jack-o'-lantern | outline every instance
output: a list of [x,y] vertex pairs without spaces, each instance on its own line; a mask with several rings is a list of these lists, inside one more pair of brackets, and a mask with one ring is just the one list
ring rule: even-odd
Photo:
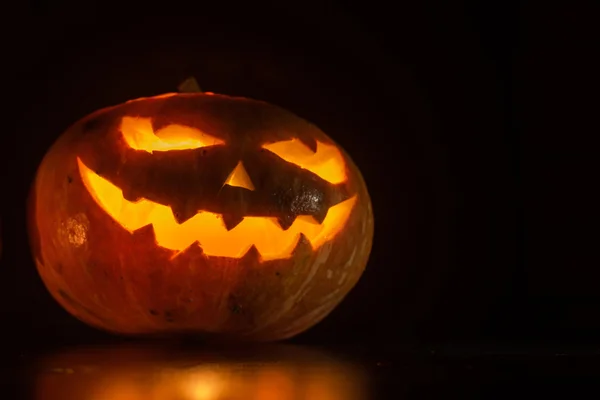
[[195,400],[361,400],[369,398],[365,371],[357,364],[337,359],[333,356],[302,347],[271,346],[232,351],[207,352],[186,348],[184,352],[177,349],[159,349],[140,346],[125,348],[98,347],[82,348],[69,352],[54,354],[37,361],[31,372],[34,377],[33,385],[33,399],[55,400],[69,398],[84,400],[159,400],[166,399]]
[[370,200],[363,178],[347,154],[318,128],[288,111],[261,101],[204,93],[174,93],[134,100],[93,113],[71,126],[52,146],[40,165],[31,193],[30,233],[37,269],[50,293],[67,311],[88,324],[115,333],[141,335],[202,334],[258,340],[276,340],[293,336],[323,319],[356,284],[365,267],[372,244],[373,222]]

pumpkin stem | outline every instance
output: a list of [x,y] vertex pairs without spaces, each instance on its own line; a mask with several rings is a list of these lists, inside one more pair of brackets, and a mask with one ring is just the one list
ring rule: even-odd
[[179,92],[184,93],[198,93],[202,92],[195,77],[191,76],[193,77],[189,77],[179,84],[178,89]]

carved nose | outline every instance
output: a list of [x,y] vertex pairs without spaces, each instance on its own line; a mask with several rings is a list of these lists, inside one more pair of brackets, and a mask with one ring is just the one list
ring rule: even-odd
[[255,190],[254,186],[243,165],[241,161],[240,161],[229,175],[224,184],[235,187],[239,187],[247,189],[253,191]]

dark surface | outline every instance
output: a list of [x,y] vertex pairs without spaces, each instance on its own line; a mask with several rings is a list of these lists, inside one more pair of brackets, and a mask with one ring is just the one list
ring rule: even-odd
[[[252,97],[278,104],[317,124],[348,151],[364,174],[372,196],[376,223],[374,247],[368,268],[358,286],[326,320],[293,342],[326,346],[345,343],[355,350],[382,344],[373,354],[391,354],[392,366],[372,370],[379,393],[437,394],[458,393],[475,397],[513,394],[520,383],[537,396],[540,390],[558,391],[572,377],[585,381],[598,377],[592,350],[600,340],[600,275],[597,246],[597,107],[596,6],[578,4],[527,6],[509,2],[453,2],[437,7],[414,2],[386,7],[376,4],[339,7],[326,3],[261,7],[255,4],[218,13],[203,9],[184,17],[146,17],[97,6],[83,18],[11,16],[12,23],[3,25],[6,111],[0,159],[4,182],[1,203],[3,242],[0,307],[11,354],[37,340],[49,348],[78,342],[93,343],[107,337],[84,326],[66,314],[49,298],[30,259],[25,223],[25,200],[39,160],[56,137],[76,120],[94,110],[132,98],[171,91],[190,74],[196,76],[203,90]],[[474,358],[407,358],[393,348],[440,343],[445,348],[458,341],[469,345],[456,351]],[[473,356],[497,349],[497,342],[504,349],[516,349],[524,356],[506,358]],[[581,346],[580,356],[557,357],[572,345]],[[69,7],[39,2],[32,7],[44,11]],[[541,356],[535,348],[552,348]]]
[[[347,347],[296,346],[287,344],[225,347],[221,346],[201,347],[190,345],[154,345],[127,342],[118,344],[69,347],[36,353],[22,352],[10,371],[3,371],[1,383],[6,384],[4,393],[14,397],[41,400],[70,398],[91,399],[101,391],[106,398],[146,399],[162,390],[158,398],[196,399],[193,395],[180,395],[186,387],[200,388],[198,397],[205,400],[230,399],[302,399],[353,400],[447,398],[456,396],[469,399],[506,398],[517,394],[537,397],[554,395],[580,398],[595,397],[599,392],[600,366],[596,360],[598,352],[591,352],[589,348],[564,351],[546,347],[504,348],[493,346],[432,348],[422,351],[408,350],[388,345],[386,349]],[[242,388],[235,384],[241,381],[247,382]]]

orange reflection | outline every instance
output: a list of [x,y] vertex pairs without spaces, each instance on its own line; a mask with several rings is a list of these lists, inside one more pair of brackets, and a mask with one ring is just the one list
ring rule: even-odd
[[291,374],[283,368],[274,366],[265,365],[257,374],[254,399],[267,400],[295,400],[296,394],[294,389],[296,385],[293,374]]
[[128,146],[136,150],[141,150],[151,153],[155,151],[184,150],[224,144],[224,141],[209,135],[195,128],[175,124],[169,125],[159,130],[155,134],[150,118],[123,117],[121,124],[121,131],[124,139]]
[[339,233],[345,224],[356,201],[356,196],[330,207],[322,224],[318,224],[312,216],[299,216],[287,230],[283,231],[275,218],[265,217],[246,217],[236,226],[228,232],[220,214],[202,211],[180,225],[176,220],[170,207],[144,199],[134,202],[124,199],[121,189],[93,172],[79,158],[77,159],[82,180],[89,193],[103,210],[128,231],[132,232],[152,223],[158,245],[176,251],[182,251],[197,241],[206,255],[236,258],[240,258],[254,245],[264,260],[269,260],[290,257],[302,233],[310,242],[314,250],[319,247]]
[[308,170],[325,180],[333,184],[337,184],[346,181],[346,174],[345,163],[342,155],[335,145],[330,145],[317,141],[317,148],[315,153],[300,141],[295,138],[290,140],[277,142],[263,145],[263,148],[275,154],[286,161]]
[[184,354],[164,349],[107,349],[103,348],[89,349],[83,348],[73,352],[54,355],[39,362],[35,369],[35,400],[62,400],[67,399],[90,400],[161,400],[171,399],[184,400],[364,400],[368,397],[364,372],[353,364],[340,361],[309,348],[283,345],[273,349],[268,346],[250,351],[252,362],[245,357],[240,358],[231,352],[226,356],[187,349]]

